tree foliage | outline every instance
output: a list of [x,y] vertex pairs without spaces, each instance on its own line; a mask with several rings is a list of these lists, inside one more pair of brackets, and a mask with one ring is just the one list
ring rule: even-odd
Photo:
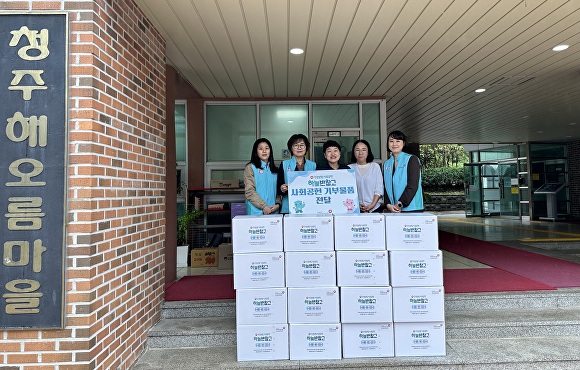
[[435,144],[420,145],[420,156],[422,167],[422,178],[425,191],[461,191],[463,188],[464,177],[463,172],[463,163],[467,163],[469,159],[468,153],[464,151],[463,146],[452,144],[439,145]]
[[469,156],[467,152],[465,152],[462,145],[452,144],[426,144],[424,145],[420,145],[420,157],[423,170],[424,169],[431,168],[454,167],[462,166],[463,164],[468,162]]

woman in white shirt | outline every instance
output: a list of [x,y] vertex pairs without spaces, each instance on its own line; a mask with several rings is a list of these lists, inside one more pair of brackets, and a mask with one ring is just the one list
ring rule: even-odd
[[382,209],[384,190],[383,178],[380,166],[377,163],[373,162],[374,158],[370,145],[367,141],[362,139],[356,141],[352,146],[351,160],[352,164],[349,164],[349,167],[355,170],[356,179],[360,209],[361,213],[376,212],[380,212]]

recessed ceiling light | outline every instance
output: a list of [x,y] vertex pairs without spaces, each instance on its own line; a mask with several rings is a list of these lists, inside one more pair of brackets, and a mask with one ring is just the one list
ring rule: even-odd
[[555,46],[552,50],[555,51],[562,51],[567,49],[568,47],[569,49],[569,45],[562,44],[560,45]]
[[537,133],[540,134],[544,132],[542,130],[538,130]]
[[578,123],[574,122],[569,123],[570,126],[576,125]]
[[298,55],[304,53],[304,50],[299,48],[294,48],[290,50],[290,53],[293,54]]
[[477,93],[485,92],[487,90],[484,88],[479,88],[474,91]]

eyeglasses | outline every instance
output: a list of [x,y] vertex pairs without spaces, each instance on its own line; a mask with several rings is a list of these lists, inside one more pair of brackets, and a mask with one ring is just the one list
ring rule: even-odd
[[292,147],[292,148],[297,149],[302,149],[306,148],[306,145],[302,143],[300,144],[294,144]]

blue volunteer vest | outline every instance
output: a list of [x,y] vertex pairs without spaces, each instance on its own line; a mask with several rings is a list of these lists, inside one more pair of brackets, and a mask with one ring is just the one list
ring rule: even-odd
[[[412,155],[402,152],[398,156],[398,163],[393,174],[394,156],[391,156],[384,164],[384,177],[385,189],[389,198],[396,203],[403,193],[407,185],[408,163]],[[419,182],[417,191],[410,204],[402,209],[402,211],[416,211],[424,209],[423,203],[422,180],[421,173],[419,176]]]
[[[284,175],[284,183],[288,185],[288,172],[293,171],[296,167],[297,163],[295,157],[283,161],[282,164]],[[283,196],[282,201],[281,213],[289,213],[289,205],[288,194]],[[312,171],[316,170],[316,163],[312,161],[305,159],[304,171]]]
[[[256,191],[259,195],[266,203],[269,206],[274,206],[276,198],[277,174],[271,173],[269,165],[262,161],[261,164],[264,169],[257,168],[252,163],[252,168],[254,176]],[[262,215],[263,211],[252,204],[246,199],[246,215]]]

